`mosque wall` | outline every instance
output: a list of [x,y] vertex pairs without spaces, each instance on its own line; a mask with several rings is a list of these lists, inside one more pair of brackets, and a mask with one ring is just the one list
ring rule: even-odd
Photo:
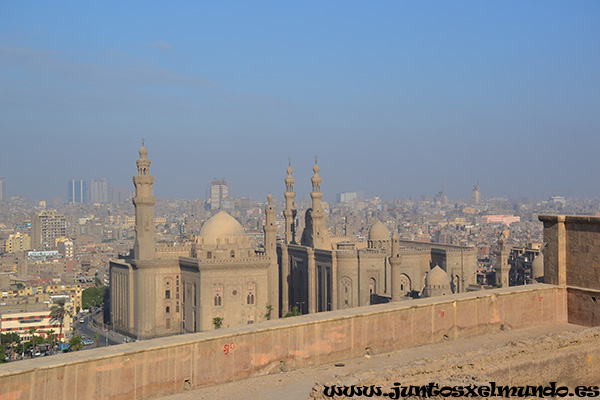
[[58,399],[141,399],[177,393],[186,389],[212,385],[256,375],[282,371],[360,356],[367,351],[377,354],[450,339],[492,332],[502,329],[516,329],[567,321],[566,291],[560,287],[537,284],[520,287],[514,287],[356,308],[268,321],[255,325],[248,325],[132,343],[112,347],[65,354],[60,357],[50,357],[7,364],[0,370],[0,392],[4,397],[17,400],[42,397],[47,400]]

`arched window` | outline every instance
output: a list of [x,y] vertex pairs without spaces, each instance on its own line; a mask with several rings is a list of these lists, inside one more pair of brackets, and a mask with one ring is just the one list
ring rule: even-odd
[[170,313],[170,306],[166,306],[166,313]]
[[221,306],[222,304],[222,299],[221,295],[217,293],[214,298],[214,306]]
[[235,251],[233,250],[231,250],[230,255],[231,258],[234,258],[235,256]]

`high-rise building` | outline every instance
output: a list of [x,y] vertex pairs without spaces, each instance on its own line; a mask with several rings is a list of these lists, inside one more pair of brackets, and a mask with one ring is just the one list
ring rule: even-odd
[[480,201],[481,194],[480,193],[480,186],[478,182],[474,187],[473,190],[473,204],[475,205],[479,205]]
[[87,204],[88,189],[86,181],[81,179],[71,179],[68,183],[68,203],[72,203]]
[[90,195],[89,199],[90,203],[108,203],[109,194],[108,181],[106,178],[102,178],[98,180],[90,180]]
[[131,189],[127,186],[109,186],[108,192],[108,198],[110,202],[117,203],[127,201],[132,198],[132,193]]
[[6,191],[5,182],[5,178],[2,176],[0,176],[0,201],[4,201],[6,197]]
[[346,192],[338,193],[337,196],[337,202],[340,203],[346,203],[350,202],[354,200],[358,200],[360,201],[364,200],[364,193],[363,191],[360,191],[356,192]]
[[211,181],[210,197],[211,201],[211,210],[219,210],[223,208],[223,200],[228,197],[228,186],[227,182],[223,179],[216,179]]
[[32,248],[36,250],[42,250],[51,249],[56,246],[55,239],[66,236],[66,219],[64,215],[58,213],[54,210],[43,210],[33,215],[31,222]]

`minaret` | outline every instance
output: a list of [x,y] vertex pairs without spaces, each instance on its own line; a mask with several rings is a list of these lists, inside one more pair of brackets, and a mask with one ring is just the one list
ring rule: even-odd
[[136,162],[138,170],[138,175],[133,177],[133,181],[136,189],[136,193],[133,199],[133,203],[135,207],[135,230],[136,232],[133,253],[134,260],[153,260],[155,256],[154,221],[154,205],[156,201],[152,194],[152,188],[154,181],[154,176],[149,176],[149,167],[151,162],[147,158],[147,150],[144,145],[144,140],[142,140],[142,146],[139,151],[140,159]]
[[272,202],[273,197],[270,193],[267,197],[268,203],[265,212],[266,215],[265,224],[263,228],[264,232],[264,239],[265,255],[270,256],[276,256],[276,235],[277,227],[275,224],[275,211]]
[[511,248],[507,247],[505,242],[505,238],[503,234],[501,234],[498,240],[497,245],[495,252],[496,258],[494,268],[496,275],[496,285],[499,287],[509,287],[509,277],[511,266],[509,262],[509,257],[511,252]]
[[399,235],[396,227],[393,233],[391,241],[391,254],[389,259],[391,267],[391,301],[399,301],[403,294],[401,290],[400,276],[401,276],[400,266],[402,261],[402,257],[400,255],[400,250]]
[[326,217],[321,203],[322,199],[321,184],[322,179],[319,175],[320,168],[317,162],[317,156],[315,156],[315,164],[313,168],[314,175],[311,179],[312,185],[312,191],[310,195],[312,200],[312,211],[311,215],[312,219],[312,242],[314,248],[326,249],[331,250],[331,245],[326,224]]
[[268,198],[267,196],[268,202],[265,212],[266,216],[264,228],[264,239],[265,255],[270,258],[270,262],[268,272],[268,285],[269,283],[268,294],[269,304],[272,308],[272,310],[269,314],[269,318],[272,319],[279,317],[279,299],[278,295],[279,285],[279,270],[277,260],[276,236],[277,228],[275,224],[275,210],[272,204],[273,195],[269,193]]
[[295,223],[296,211],[294,208],[294,201],[295,197],[294,186],[294,179],[292,175],[293,170],[291,166],[291,157],[289,160],[289,165],[287,169],[287,177],[285,178],[286,190],[285,195],[286,203],[286,207],[284,211],[285,223],[285,244],[295,244]]

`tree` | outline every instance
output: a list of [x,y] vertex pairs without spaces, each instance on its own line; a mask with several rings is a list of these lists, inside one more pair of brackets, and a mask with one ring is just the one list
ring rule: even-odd
[[221,317],[216,317],[214,318],[213,319],[213,324],[215,327],[215,329],[220,329],[223,323],[223,318]]
[[269,320],[271,319],[271,315],[273,310],[273,306],[271,305],[267,305],[266,307],[267,311],[265,315],[265,317],[268,321]]
[[30,327],[28,331],[30,333],[31,337],[31,342],[32,346],[35,346],[35,332],[38,330],[34,327]]
[[74,336],[70,339],[69,343],[69,347],[78,351],[83,347],[82,338],[79,336]]
[[60,330],[59,337],[59,341],[63,342],[63,330],[64,320],[65,316],[71,316],[72,314],[70,310],[65,307],[65,299],[58,299],[52,307],[51,306],[50,321],[51,323],[55,322],[59,323]]
[[294,316],[298,316],[302,314],[299,312],[299,308],[296,306],[294,306],[291,311],[285,314],[284,318],[292,317]]
[[93,287],[83,290],[82,295],[82,305],[83,309],[88,309],[94,306],[98,306],[104,303],[106,296],[108,292],[108,287],[104,286],[102,287]]
[[99,347],[100,333],[96,333],[94,336],[94,338],[96,341],[96,346]]
[[46,339],[49,344],[54,345],[55,337],[55,331],[52,329],[50,329],[50,330],[46,332],[47,336]]

